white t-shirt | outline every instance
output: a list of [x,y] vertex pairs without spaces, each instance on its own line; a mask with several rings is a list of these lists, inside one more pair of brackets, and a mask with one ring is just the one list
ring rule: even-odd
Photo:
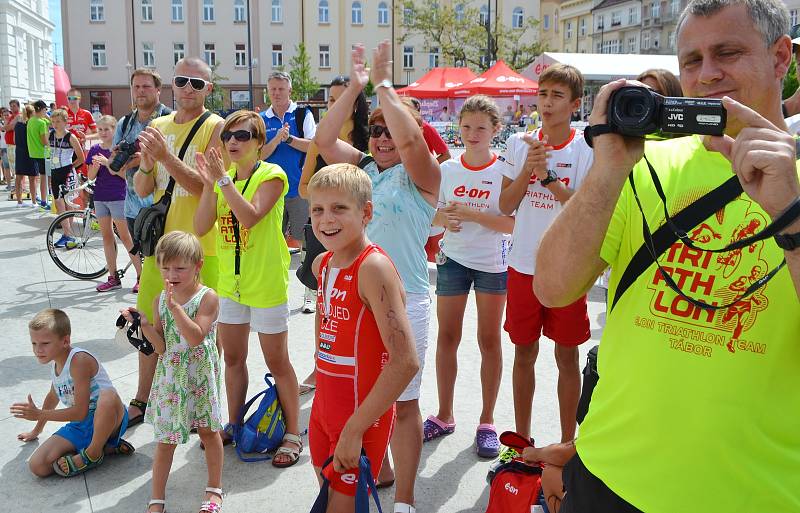
[[784,120],[787,126],[788,133],[795,137],[800,131],[800,114],[798,114],[793,116],[789,117]]
[[[541,185],[536,177],[532,176],[528,189],[517,210],[508,265],[521,273],[534,275],[536,258],[541,238],[544,232],[564,207],[547,188]],[[549,150],[548,169],[553,171],[568,188],[575,190],[581,184],[593,162],[593,151],[585,141],[582,132],[573,128],[567,143]],[[505,157],[507,165],[501,168],[502,174],[513,181],[522,171],[527,155],[528,145],[522,138],[524,133],[520,132],[509,137]],[[540,129],[531,133],[535,137],[541,139]]]
[[[495,155],[491,162],[480,168],[468,167],[461,158],[448,160],[441,165],[441,181],[438,208],[442,208],[450,202],[459,202],[479,211],[497,215],[503,215],[498,207],[503,175],[499,169],[508,166]],[[463,222],[459,232],[446,231],[442,241],[442,250],[447,256],[465,267],[483,272],[498,273],[507,271],[507,259],[510,246],[511,235],[498,232],[474,222]]]

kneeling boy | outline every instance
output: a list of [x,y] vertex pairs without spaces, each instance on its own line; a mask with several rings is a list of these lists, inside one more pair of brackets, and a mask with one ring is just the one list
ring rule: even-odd
[[[18,435],[18,439],[26,442],[36,440],[48,421],[68,422],[34,451],[29,462],[29,468],[35,476],[46,477],[54,472],[65,477],[72,477],[98,466],[102,463],[106,454],[131,454],[135,448],[121,438],[127,426],[127,413],[105,370],[95,357],[85,350],[71,346],[71,328],[68,316],[59,309],[47,309],[38,313],[28,324],[34,354],[41,365],[53,362],[51,389],[45,398],[41,410],[36,406],[29,394],[27,402],[13,404],[10,410],[15,417],[37,422],[32,431]],[[60,401],[67,408],[55,409]]]
[[350,164],[338,164],[322,168],[309,182],[311,218],[314,233],[328,251],[315,258],[312,268],[318,279],[316,324],[317,342],[316,378],[317,388],[310,419],[309,438],[312,462],[318,475],[327,458],[333,456],[333,464],[323,470],[332,490],[327,512],[353,512],[358,475],[358,463],[362,447],[370,461],[372,474],[376,478],[388,447],[395,416],[394,403],[419,369],[413,336],[406,313],[404,292],[400,279],[389,257],[366,237],[365,229],[372,217],[371,180],[364,171]]

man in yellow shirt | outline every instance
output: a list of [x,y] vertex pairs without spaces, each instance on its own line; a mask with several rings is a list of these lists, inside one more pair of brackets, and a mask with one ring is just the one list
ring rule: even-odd
[[[177,111],[153,120],[147,128],[140,133],[141,163],[134,179],[137,194],[143,198],[154,192],[154,201],[159,201],[172,177],[176,181],[165,225],[165,232],[179,230],[194,233],[193,219],[203,187],[202,181],[195,167],[195,156],[197,152],[207,153],[212,148],[221,149],[220,132],[225,121],[213,113],[205,120],[193,137],[182,160],[178,158],[179,151],[195,123],[206,111],[204,104],[213,87],[210,67],[199,58],[189,57],[176,63],[172,85]],[[142,422],[147,403],[157,360],[155,353],[149,356],[139,353],[139,374],[137,392],[129,408],[129,426]],[[163,289],[163,282],[154,257],[146,257],[143,266],[136,308],[149,319],[153,318],[153,303]],[[216,288],[218,272],[214,231],[200,237],[204,252],[204,264],[200,274],[204,285]]]
[[[616,299],[608,315],[598,358],[599,380],[575,445],[577,453],[564,467],[565,496],[560,513],[623,511],[669,512],[800,511],[800,384],[800,220],[796,217],[776,235],[727,252],[708,252],[762,231],[768,224],[800,205],[800,189],[794,140],[786,131],[781,111],[781,85],[792,58],[788,12],[780,0],[691,0],[677,24],[677,49],[682,90],[689,97],[721,98],[728,115],[724,137],[693,136],[653,142],[602,132],[611,93],[627,84],[623,79],[604,86],[597,96],[587,131],[593,135],[595,161],[586,179],[543,238],[537,262],[536,295],[548,306],[563,306],[586,292],[608,265],[612,269],[608,296]],[[643,216],[653,232],[665,223],[661,200],[642,155],[646,155],[661,183],[671,217],[735,175],[744,192],[696,226],[684,226],[700,250],[676,241],[658,256],[663,272],[648,258],[643,272],[632,282],[623,281],[624,272],[643,243]],[[663,273],[670,275],[684,296],[667,286]],[[689,301],[685,295],[720,308],[714,311]],[[628,178],[630,174],[643,210],[641,214]],[[617,299],[615,295],[621,283],[631,284]]]

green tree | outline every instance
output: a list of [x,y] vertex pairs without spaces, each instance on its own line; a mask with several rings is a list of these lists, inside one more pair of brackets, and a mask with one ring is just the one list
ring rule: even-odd
[[312,73],[312,69],[309,56],[306,49],[305,44],[301,43],[295,47],[295,56],[290,60],[289,73],[292,79],[292,95],[294,100],[307,100],[318,92],[320,85],[316,80]]
[[438,48],[444,65],[451,66],[467,66],[480,71],[487,69],[492,62],[502,59],[511,67],[521,71],[546,49],[533,37],[538,31],[538,21],[531,16],[524,20],[521,28],[510,28],[492,13],[490,25],[476,23],[480,16],[479,10],[473,7],[469,7],[465,1],[458,1],[451,5],[440,6],[438,0],[406,0],[398,5],[397,15],[402,21],[401,25],[405,32],[399,41],[404,42],[414,36],[422,36],[427,48]]
[[209,94],[205,101],[205,107],[212,111],[219,111],[224,109],[224,91],[221,85],[221,83],[229,80],[229,77],[223,76],[218,73],[219,62],[218,62],[211,66],[212,75],[211,80],[213,87],[211,94]]
[[782,97],[784,100],[788,98],[794,94],[798,90],[797,69],[796,71],[797,62],[795,58],[793,57],[789,68],[783,82],[783,88]]

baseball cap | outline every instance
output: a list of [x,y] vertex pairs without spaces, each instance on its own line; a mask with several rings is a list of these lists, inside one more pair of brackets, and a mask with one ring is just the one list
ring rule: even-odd
[[34,102],[33,106],[38,110],[47,109],[48,107],[47,103],[41,99]]
[[800,24],[795,24],[797,25],[792,26],[789,32],[789,36],[790,36],[793,47],[796,51],[796,47],[800,45]]

